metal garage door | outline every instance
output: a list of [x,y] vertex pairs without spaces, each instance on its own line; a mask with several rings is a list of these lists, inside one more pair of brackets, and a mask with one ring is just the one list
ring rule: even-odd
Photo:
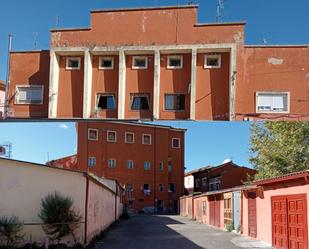
[[221,198],[220,195],[216,195],[218,196],[210,196],[209,199],[209,209],[210,215],[209,219],[210,225],[211,225],[215,226],[220,227],[220,202]]
[[272,197],[272,227],[273,247],[280,249],[308,249],[307,206],[306,194],[296,195],[282,196]]
[[248,226],[249,236],[252,237],[256,238],[257,236],[257,220],[256,203],[256,193],[254,192],[249,192],[248,195]]

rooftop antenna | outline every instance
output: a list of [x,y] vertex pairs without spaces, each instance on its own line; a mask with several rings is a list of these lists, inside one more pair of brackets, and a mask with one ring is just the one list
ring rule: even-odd
[[37,48],[37,43],[38,33],[37,32],[33,32],[33,47],[35,51]]
[[60,21],[61,19],[59,15],[56,17],[56,26],[58,29],[60,25]]
[[264,43],[262,44],[267,44],[268,42],[266,38],[263,38],[262,42]]
[[192,5],[195,4],[195,0],[190,0],[189,2],[188,0],[188,5]]
[[8,115],[9,111],[9,106],[8,108],[9,103],[8,98],[8,93],[10,78],[10,54],[12,50],[12,46],[13,36],[11,33],[9,33],[8,38],[8,49],[7,62],[7,66],[6,83],[5,98],[4,109],[4,113],[3,118],[6,119]]
[[216,22],[221,22],[222,18],[222,11],[224,7],[224,0],[218,0],[217,7],[217,8]]

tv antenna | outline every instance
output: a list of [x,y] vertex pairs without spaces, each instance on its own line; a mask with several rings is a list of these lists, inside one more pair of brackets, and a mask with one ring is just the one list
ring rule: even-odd
[[59,28],[60,26],[60,21],[61,19],[59,15],[56,17],[56,27]]
[[192,5],[195,4],[195,0],[190,0],[189,2],[188,0],[188,5]]
[[221,22],[222,20],[222,11],[224,7],[224,0],[218,0],[217,5],[217,9],[216,22]]
[[37,32],[33,32],[32,36],[33,34],[33,47],[35,51],[37,48],[37,43],[38,33]]

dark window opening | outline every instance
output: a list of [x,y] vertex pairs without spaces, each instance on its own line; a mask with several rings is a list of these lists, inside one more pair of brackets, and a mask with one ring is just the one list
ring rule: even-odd
[[174,183],[170,183],[168,186],[168,191],[174,193],[176,191],[176,187]]
[[113,95],[98,95],[97,107],[98,109],[107,110],[112,110],[116,109],[115,96]]
[[165,110],[181,110],[181,111],[185,110],[185,94],[166,94],[165,97]]
[[131,110],[149,110],[149,96],[145,95],[131,95],[132,102],[131,105]]

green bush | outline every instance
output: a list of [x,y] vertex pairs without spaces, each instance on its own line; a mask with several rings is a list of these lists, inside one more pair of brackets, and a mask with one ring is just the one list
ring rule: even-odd
[[234,223],[232,222],[227,224],[226,223],[225,227],[228,232],[232,232],[234,229]]
[[9,217],[3,216],[1,217],[0,218],[0,237],[4,238],[6,241],[6,248],[14,248],[19,242],[23,240],[24,235],[21,233],[23,228],[23,226],[21,222],[20,224],[18,217],[14,216]]
[[41,208],[40,212],[38,216],[40,217],[44,224],[42,227],[47,236],[52,240],[56,240],[59,244],[62,238],[68,235],[72,236],[76,245],[77,241],[74,232],[79,226],[82,218],[80,214],[76,212],[73,208],[73,199],[69,197],[65,197],[56,192],[53,194],[49,194],[41,200]]

